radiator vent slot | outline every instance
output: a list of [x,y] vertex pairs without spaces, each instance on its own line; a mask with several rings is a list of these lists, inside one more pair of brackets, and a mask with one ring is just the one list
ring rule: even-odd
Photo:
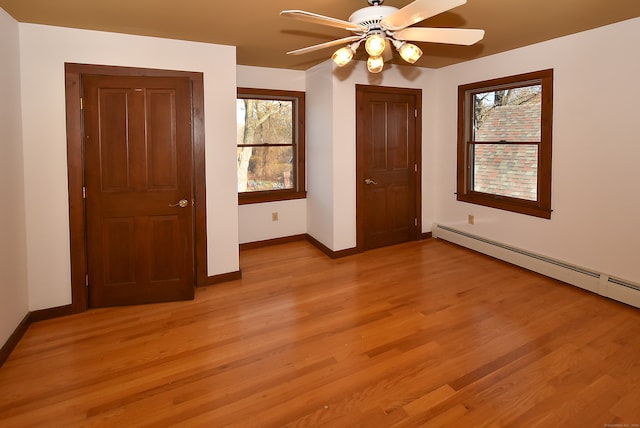
[[609,276],[608,281],[609,282],[615,284],[632,289],[633,290],[640,291],[640,286],[635,284],[633,284],[627,281],[610,277]]

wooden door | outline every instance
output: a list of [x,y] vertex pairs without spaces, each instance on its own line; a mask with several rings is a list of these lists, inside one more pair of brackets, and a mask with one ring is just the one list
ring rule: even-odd
[[419,176],[420,164],[419,111],[421,96],[418,90],[357,85],[357,179],[358,246],[364,250],[420,239],[420,185]]
[[191,132],[191,88],[187,77],[83,76],[84,138],[89,304],[93,307],[190,299],[194,296],[193,192],[193,170]]

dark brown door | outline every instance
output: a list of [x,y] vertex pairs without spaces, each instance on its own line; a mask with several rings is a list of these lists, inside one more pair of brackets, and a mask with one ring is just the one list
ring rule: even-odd
[[191,117],[191,90],[188,78],[167,77],[83,76],[85,170],[89,303],[93,307],[190,299],[194,297],[194,270]]
[[357,137],[358,219],[358,246],[364,250],[418,239],[420,235],[419,206],[419,173],[420,167],[419,152],[419,130],[418,121],[421,91],[417,90],[357,85]]

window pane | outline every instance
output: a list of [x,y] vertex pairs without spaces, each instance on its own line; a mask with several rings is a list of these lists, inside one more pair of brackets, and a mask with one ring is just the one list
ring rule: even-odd
[[473,151],[474,168],[472,190],[485,193],[534,201],[537,201],[538,151],[538,144],[475,144]]
[[292,144],[293,140],[293,101],[254,99],[237,99],[237,119],[238,145],[247,144]]
[[498,90],[473,94],[473,141],[496,142],[500,141],[515,142],[539,142],[541,137],[541,101],[542,85],[534,85],[502,90]]
[[270,147],[238,147],[237,151],[238,157],[238,192],[248,192],[272,190],[295,189],[293,169],[293,146],[288,146]]

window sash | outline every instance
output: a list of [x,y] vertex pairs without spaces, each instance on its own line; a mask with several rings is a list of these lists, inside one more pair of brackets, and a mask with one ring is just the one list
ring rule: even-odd
[[[238,159],[243,155],[245,149],[250,148],[250,155],[247,159],[247,165],[249,165],[251,160],[255,159],[256,163],[253,174],[248,174],[242,182],[246,190],[242,191],[240,187],[241,182],[239,181],[238,191],[242,193],[252,193],[264,191],[294,190],[296,187],[295,148],[291,145],[254,145],[252,146],[238,146]],[[270,158],[270,162],[267,163],[259,161]]]
[[[482,193],[491,196],[527,201],[538,202],[539,180],[538,175],[540,154],[540,142],[475,142],[471,141],[467,143],[469,161],[471,165],[470,192]],[[493,145],[493,150],[482,151],[478,149]]]
[[[478,142],[504,141],[519,142],[534,142],[539,141],[542,127],[541,118],[541,105],[542,83],[538,80],[518,84],[495,87],[488,90],[481,90],[469,91],[469,100],[467,101],[472,108],[469,126],[469,136],[471,140]],[[478,125],[478,116],[483,113],[481,121]],[[477,104],[478,95],[484,95]],[[486,128],[482,128],[483,121]],[[485,102],[490,99],[494,102]],[[504,102],[498,100],[499,96]],[[484,132],[489,135],[483,136]]]

